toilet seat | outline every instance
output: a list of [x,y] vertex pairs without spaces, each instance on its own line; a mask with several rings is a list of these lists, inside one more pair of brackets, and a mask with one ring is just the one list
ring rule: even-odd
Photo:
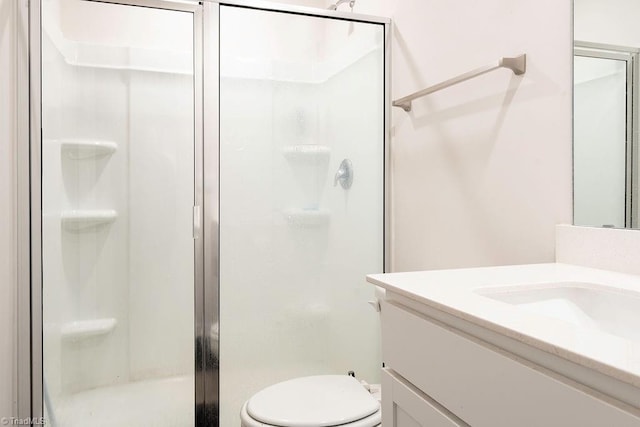
[[323,375],[321,376],[304,377],[282,382],[268,387],[257,393],[244,404],[241,413],[241,419],[243,427],[266,426],[289,427],[331,427],[335,426],[356,427],[375,427],[381,423],[380,404],[355,378],[343,375]]

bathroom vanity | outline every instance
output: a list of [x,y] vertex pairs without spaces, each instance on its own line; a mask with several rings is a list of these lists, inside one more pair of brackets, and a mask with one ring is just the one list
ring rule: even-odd
[[383,423],[385,427],[447,426],[502,427],[525,426],[594,426],[639,427],[640,420],[640,277],[636,276],[564,264],[529,265],[370,275],[368,281],[385,289],[385,296],[381,301],[383,369]]

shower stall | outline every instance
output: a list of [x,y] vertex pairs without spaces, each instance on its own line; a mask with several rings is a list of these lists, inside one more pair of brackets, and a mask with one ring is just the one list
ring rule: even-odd
[[24,417],[45,417],[51,426],[237,426],[241,405],[255,392],[273,383],[300,376],[354,372],[369,383],[377,383],[380,366],[377,314],[368,303],[375,296],[364,283],[365,274],[389,270],[389,20],[354,13],[248,1],[98,0],[31,0],[25,20],[29,25],[29,79],[23,88],[29,99],[29,155],[19,158],[31,191],[20,207],[31,222],[21,232],[21,240],[29,242],[28,259],[21,272],[24,304],[20,324],[32,337],[20,345],[19,409]]

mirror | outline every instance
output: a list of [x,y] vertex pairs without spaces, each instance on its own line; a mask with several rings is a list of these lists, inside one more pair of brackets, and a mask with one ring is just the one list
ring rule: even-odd
[[637,28],[635,17],[640,17],[640,2],[633,0],[574,0],[574,141],[573,145],[574,225],[623,228],[638,228],[638,197],[638,129],[640,125],[637,106],[640,71],[640,32]]

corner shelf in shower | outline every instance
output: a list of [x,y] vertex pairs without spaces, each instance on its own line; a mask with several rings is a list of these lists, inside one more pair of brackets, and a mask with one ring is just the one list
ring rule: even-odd
[[113,154],[117,149],[117,144],[111,141],[93,140],[60,140],[61,151],[64,156],[73,160],[79,160],[103,157]]
[[117,219],[117,212],[114,210],[74,210],[61,213],[61,221],[63,228],[69,231],[79,232],[84,231],[89,231],[103,225],[109,224],[113,222]]
[[290,160],[304,160],[311,161],[328,160],[330,153],[330,148],[331,147],[313,144],[303,144],[297,145],[287,146],[283,148],[283,155]]
[[117,320],[113,318],[105,318],[101,319],[96,319],[76,321],[69,322],[62,325],[60,332],[62,340],[65,341],[75,342],[108,334],[114,329],[117,323]]
[[330,214],[328,210],[310,209],[298,209],[289,209],[283,212],[288,224],[294,227],[303,228],[316,228],[326,226],[330,223]]

